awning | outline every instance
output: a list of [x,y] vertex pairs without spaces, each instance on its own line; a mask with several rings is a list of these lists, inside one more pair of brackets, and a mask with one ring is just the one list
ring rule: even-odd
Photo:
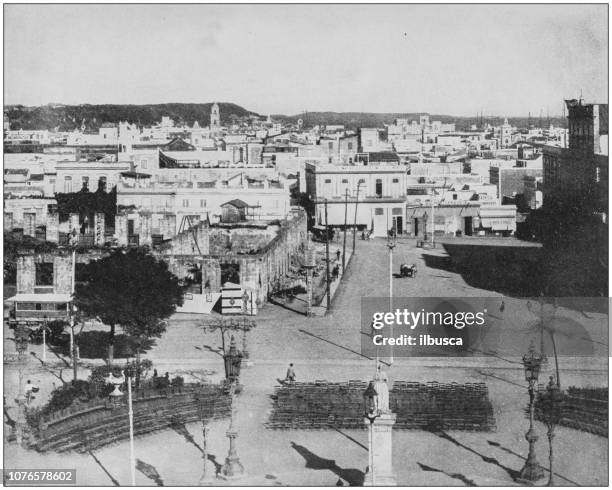
[[480,223],[481,227],[486,228],[490,228],[493,230],[503,231],[508,230],[516,230],[516,221],[512,218],[505,218],[495,219],[485,218],[481,218]]
[[9,298],[3,301],[27,302],[46,303],[66,303],[71,301],[71,294],[54,294],[45,294],[43,293],[39,294],[31,293],[33,294],[21,293]]

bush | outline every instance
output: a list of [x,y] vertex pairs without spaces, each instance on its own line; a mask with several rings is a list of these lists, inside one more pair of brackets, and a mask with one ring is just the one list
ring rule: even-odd
[[[68,322],[61,320],[55,320],[47,323],[46,341],[48,345],[56,346],[62,343],[61,337],[65,329],[68,325]],[[36,345],[42,344],[43,340],[43,333],[44,323],[30,333],[30,342]]]

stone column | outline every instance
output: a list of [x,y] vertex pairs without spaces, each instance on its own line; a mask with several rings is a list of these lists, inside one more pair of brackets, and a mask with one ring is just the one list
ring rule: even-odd
[[94,243],[98,246],[103,246],[105,242],[105,217],[104,213],[94,213],[94,228],[95,238]]
[[24,213],[24,235],[35,237],[36,225],[36,213]]
[[78,213],[71,213],[69,216],[69,231],[70,235],[75,229],[77,234],[80,234],[80,230],[79,215]]
[[198,245],[202,255],[209,255],[209,228],[202,223],[200,223],[196,230],[196,234]]
[[54,265],[54,293],[70,294],[72,290],[72,255],[66,256],[56,256],[53,261]]
[[167,216],[168,224],[168,230],[169,234],[168,238],[174,237],[176,235],[177,231],[177,224],[176,215],[169,215]]
[[148,214],[140,214],[139,241],[139,246],[151,246],[152,242],[152,238],[151,234],[152,230],[151,223],[151,216]]
[[16,279],[17,293],[34,293],[35,279],[35,264],[33,256],[20,256],[17,260],[17,268]]
[[13,213],[11,212],[4,212],[4,231],[10,231],[12,230],[14,226],[13,221]]
[[50,242],[57,243],[59,242],[59,213],[48,213],[47,217],[46,232],[46,240]]
[[396,486],[397,484],[392,466],[392,429],[396,419],[396,414],[392,413],[384,413],[376,418],[371,426],[369,419],[365,419],[366,425],[371,432],[371,447],[372,452],[364,480],[364,486]]
[[120,246],[128,246],[128,230],[127,223],[128,219],[126,214],[117,214],[115,217],[115,234],[117,237],[119,247]]

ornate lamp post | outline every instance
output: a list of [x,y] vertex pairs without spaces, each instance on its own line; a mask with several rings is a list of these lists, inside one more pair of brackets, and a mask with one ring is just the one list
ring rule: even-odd
[[230,341],[230,347],[228,353],[224,355],[226,377],[226,381],[229,385],[230,405],[230,425],[226,435],[229,440],[229,451],[219,477],[225,479],[233,479],[241,477],[245,472],[237,453],[235,441],[238,436],[238,432],[235,427],[235,405],[234,400],[239,377],[242,358],[242,354],[236,348],[236,343],[233,335]]
[[24,326],[17,326],[15,330],[15,342],[18,355],[18,374],[19,378],[18,387],[18,395],[16,400],[18,407],[18,411],[16,423],[16,432],[15,434],[17,443],[22,445],[25,423],[25,408],[26,400],[23,385],[24,355],[27,352],[30,332],[28,328]]
[[554,436],[554,431],[562,416],[562,410],[563,394],[552,376],[545,392],[541,394],[542,415],[547,428],[547,433],[549,444],[549,480],[546,486],[555,486],[553,468],[553,447],[552,443]]
[[534,414],[535,389],[542,363],[542,354],[535,352],[533,341],[531,342],[529,352],[523,356],[523,362],[525,373],[525,378],[529,385],[529,430],[526,432],[525,437],[529,445],[529,453],[525,464],[521,470],[519,476],[519,481],[533,482],[539,480],[544,476],[544,472],[537,461],[535,451],[535,443],[538,439],[533,426]]
[[368,386],[363,395],[364,401],[364,417],[369,420],[368,445],[368,452],[369,460],[366,472],[372,475],[372,486],[376,486],[374,478],[374,468],[373,443],[373,425],[375,420],[380,414],[377,407],[377,398],[378,394],[374,386],[374,381],[370,381]]
[[130,462],[131,480],[132,486],[136,486],[135,477],[135,471],[136,467],[134,447],[134,423],[133,418],[132,395],[132,383],[135,373],[135,369],[132,363],[129,362],[124,372],[127,384],[128,410],[130,443]]
[[202,391],[199,396],[199,406],[200,418],[202,425],[202,475],[200,479],[200,485],[204,484],[208,480],[207,463],[208,462],[207,445],[209,430],[206,419],[205,404],[204,392]]

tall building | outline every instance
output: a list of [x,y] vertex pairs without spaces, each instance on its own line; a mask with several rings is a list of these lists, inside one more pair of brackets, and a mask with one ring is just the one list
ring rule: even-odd
[[592,198],[598,211],[602,213],[607,213],[608,201],[608,104],[585,104],[580,100],[566,100],[568,111],[568,121],[569,145],[568,149],[549,146],[545,146],[543,151],[544,169],[544,204],[550,203],[554,200],[566,200],[575,196]]
[[220,116],[219,107],[217,103],[214,103],[211,109],[210,121],[210,125],[211,131],[214,131],[219,129],[221,125],[220,122]]

